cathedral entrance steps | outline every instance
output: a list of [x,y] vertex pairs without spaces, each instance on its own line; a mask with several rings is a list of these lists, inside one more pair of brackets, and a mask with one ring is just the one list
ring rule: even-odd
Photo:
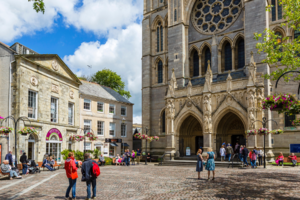
[[[197,160],[165,160],[162,164],[162,166],[196,166]],[[241,162],[237,162],[219,161],[215,161],[215,165],[217,166],[228,167],[242,167],[242,166]],[[160,165],[160,164],[161,163],[157,164]]]

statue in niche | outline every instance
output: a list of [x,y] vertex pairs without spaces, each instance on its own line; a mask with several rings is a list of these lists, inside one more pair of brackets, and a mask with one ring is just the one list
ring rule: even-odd
[[204,111],[208,113],[211,113],[211,104],[209,96],[206,95],[204,98]]
[[254,62],[253,53],[252,51],[251,54],[251,55],[249,67],[248,66],[249,71],[249,75],[248,86],[254,85],[256,81],[256,63]]
[[211,132],[212,126],[212,124],[211,117],[207,116],[205,116],[204,124],[205,126],[205,132]]
[[229,70],[227,80],[227,92],[230,93],[232,89],[232,78],[230,74],[231,73]]
[[256,119],[254,115],[254,110],[250,110],[249,121],[250,124],[249,125],[250,129],[254,129],[255,127],[255,123]]
[[187,86],[187,97],[190,98],[192,94],[192,85],[191,80],[190,78]]
[[211,91],[212,77],[212,72],[210,66],[210,61],[209,59],[208,64],[207,71],[205,77],[205,81],[204,88],[203,92],[209,92]]
[[255,100],[254,93],[255,92],[251,91],[249,93],[249,108],[251,108],[255,107]]
[[258,89],[257,94],[257,106],[260,111],[262,108],[262,100],[263,98],[262,93],[262,89]]
[[175,109],[174,100],[169,100],[168,103],[167,108],[169,112],[169,117],[172,119],[174,119],[175,115]]

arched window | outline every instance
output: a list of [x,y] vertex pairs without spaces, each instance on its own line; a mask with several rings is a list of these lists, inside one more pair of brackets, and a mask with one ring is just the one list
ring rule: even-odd
[[174,13],[174,21],[177,21],[177,10],[175,8]]
[[282,6],[278,0],[273,0],[271,1],[272,7],[272,11],[271,9],[272,15],[272,21],[274,21],[282,19]]
[[224,47],[224,67],[225,71],[232,70],[232,51],[231,46],[229,42],[227,42]]
[[238,63],[237,67],[238,66],[237,68],[239,69],[244,67],[245,65],[245,50],[244,39],[240,39],[237,45],[238,47],[237,52],[238,50]]
[[199,59],[198,52],[196,51],[194,51],[193,58],[193,77],[195,77],[199,76]]
[[161,118],[162,124],[161,122],[162,126],[162,133],[165,133],[165,129],[166,131],[165,126],[165,110],[164,110],[162,115]]
[[156,35],[157,33],[157,52],[163,51],[163,28],[161,22],[158,22],[157,30]]
[[205,67],[203,73],[204,75],[206,73],[208,66],[208,61],[211,61],[211,53],[209,48],[207,47],[205,51],[205,60],[204,65]]
[[163,64],[161,60],[158,62],[157,71],[158,69],[158,83],[163,83]]
[[[294,39],[297,39],[300,35],[300,27],[299,29],[294,31]],[[299,41],[300,39],[300,38],[298,39]]]

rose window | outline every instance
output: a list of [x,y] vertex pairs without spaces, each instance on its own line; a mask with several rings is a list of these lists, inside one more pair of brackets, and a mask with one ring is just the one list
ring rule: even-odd
[[193,25],[199,33],[209,34],[213,34],[221,32],[229,28],[239,15],[241,11],[242,5],[242,0],[197,0],[193,9],[192,13],[191,18]]

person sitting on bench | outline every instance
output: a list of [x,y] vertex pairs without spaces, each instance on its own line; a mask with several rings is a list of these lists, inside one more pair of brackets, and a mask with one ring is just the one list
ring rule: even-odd
[[101,154],[99,158],[98,165],[100,166],[105,165],[105,160],[102,154]]
[[294,153],[293,153],[289,156],[288,156],[291,160],[294,167],[297,163],[297,155],[296,157]]
[[46,167],[49,171],[55,171],[55,169],[53,169],[50,165],[50,160],[48,156],[47,156],[45,160],[43,162],[42,167]]
[[23,178],[21,177],[23,176],[18,176],[17,172],[11,169],[11,165],[10,167],[9,162],[8,160],[4,160],[2,165],[1,166],[1,172],[4,173],[9,173],[10,177],[10,180],[12,180],[14,176],[19,179]]
[[147,156],[147,162],[149,158],[149,162],[151,162],[151,154],[149,152]]

